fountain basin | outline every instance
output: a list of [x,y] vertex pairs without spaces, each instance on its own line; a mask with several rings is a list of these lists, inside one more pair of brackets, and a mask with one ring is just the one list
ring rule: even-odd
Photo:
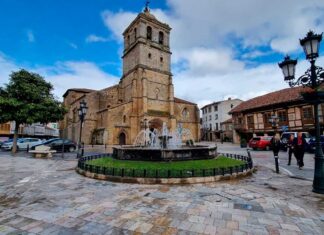
[[117,159],[124,160],[161,161],[175,161],[188,160],[209,159],[217,157],[217,146],[197,146],[186,146],[171,148],[173,147],[163,148],[141,147],[125,146],[113,147],[113,157]]

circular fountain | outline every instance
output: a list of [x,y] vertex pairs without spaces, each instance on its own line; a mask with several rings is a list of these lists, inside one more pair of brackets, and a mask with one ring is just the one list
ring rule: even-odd
[[113,148],[113,157],[122,160],[136,160],[159,161],[167,161],[188,160],[209,159],[217,157],[217,146],[210,146],[196,145],[193,140],[190,130],[183,128],[180,123],[174,132],[169,132],[165,121],[162,126],[162,131],[155,129],[151,130],[147,128],[139,132],[139,133],[135,139],[133,146],[121,146]]

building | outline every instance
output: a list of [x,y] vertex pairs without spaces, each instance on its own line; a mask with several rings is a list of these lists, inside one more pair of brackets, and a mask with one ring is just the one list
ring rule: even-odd
[[123,64],[123,74],[120,80],[119,84],[98,91],[86,89],[81,89],[73,88],[66,91],[64,95],[64,104],[68,111],[61,123],[61,132],[63,136],[78,142],[80,130],[80,124],[78,113],[79,104],[81,100],[85,100],[89,108],[84,123],[82,137],[82,141],[86,144],[132,144],[138,134],[144,127],[144,120],[148,120],[149,128],[161,130],[163,122],[167,123],[168,128],[172,131],[180,124],[191,131],[193,140],[198,140],[199,136],[199,110],[196,104],[174,97],[174,91],[170,67],[171,61],[170,38],[170,26],[157,20],[147,7],[143,12],[138,15],[125,30],[123,34],[124,39]]
[[232,142],[233,140],[233,119],[231,118],[221,123],[221,137],[223,140],[224,141],[228,141]]
[[205,106],[201,108],[202,112],[202,131],[201,135],[203,140],[212,141],[216,141],[216,140],[221,138],[221,123],[231,118],[231,116],[229,113],[232,109],[242,103],[243,101],[239,99],[233,99],[229,98],[228,100],[214,102]]
[[[315,135],[314,118],[314,111],[313,106],[306,103],[303,99],[301,94],[307,92],[311,92],[311,88],[296,87],[294,88],[289,88],[277,91],[245,101],[236,107],[230,112],[233,118],[234,128],[233,138],[235,143],[239,143],[242,138],[249,140],[254,135],[273,135],[275,131],[281,132],[286,131],[307,131]],[[321,126],[323,127],[323,118],[324,104],[322,104],[319,109]],[[270,120],[272,116],[275,116],[277,121],[274,128]]]

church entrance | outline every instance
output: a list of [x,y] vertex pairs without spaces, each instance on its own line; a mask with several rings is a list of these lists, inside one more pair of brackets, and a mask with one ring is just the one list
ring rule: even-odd
[[120,133],[119,138],[119,145],[125,145],[126,143],[126,137],[125,133],[121,132],[123,133]]
[[149,127],[151,131],[155,129],[160,130],[162,130],[163,122],[161,119],[157,118],[150,120],[149,125]]

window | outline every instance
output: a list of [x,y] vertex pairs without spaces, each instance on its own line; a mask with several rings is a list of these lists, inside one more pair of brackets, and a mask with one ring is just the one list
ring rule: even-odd
[[150,60],[152,56],[151,57],[151,53],[150,54],[149,52],[148,57]]
[[123,123],[126,123],[126,115],[124,115],[123,118]]
[[163,61],[163,57],[160,57],[160,61],[162,64]]
[[253,115],[249,115],[248,117],[247,115],[247,120],[248,128],[249,128],[253,129],[254,127],[254,119]]
[[216,105],[215,104],[214,109],[215,112],[218,111],[218,106]]
[[218,130],[218,126],[219,127],[217,122],[216,125],[216,130]]
[[271,127],[272,125],[269,121],[271,117],[271,113],[269,111],[268,113],[264,113],[263,116],[263,120],[265,128],[266,127]]
[[188,118],[189,114],[189,112],[187,108],[184,108],[182,112],[183,119],[184,118]]
[[134,31],[134,37],[136,40],[137,36],[137,28],[135,28]]
[[127,39],[127,43],[129,46],[130,42],[130,36],[128,34]]
[[207,122],[207,115],[205,119],[206,119]]
[[152,40],[152,29],[149,25],[147,28],[147,38],[148,40]]
[[209,129],[212,130],[212,124],[210,124]]
[[283,111],[278,111],[279,124],[280,123],[286,123],[288,120],[287,115],[287,111],[285,110],[281,110]]
[[210,114],[209,116],[209,120],[212,120],[212,116]]
[[304,107],[302,110],[303,115],[303,119],[307,119],[308,120],[313,119],[313,111],[312,107]]
[[241,124],[239,125],[243,124],[243,119],[244,118],[240,117],[238,119],[238,124]]
[[160,31],[159,34],[159,44],[162,44],[163,46],[164,42],[164,36],[163,32]]
[[211,111],[211,107],[208,107],[208,111],[210,114]]
[[215,120],[218,120],[218,114],[215,114]]

